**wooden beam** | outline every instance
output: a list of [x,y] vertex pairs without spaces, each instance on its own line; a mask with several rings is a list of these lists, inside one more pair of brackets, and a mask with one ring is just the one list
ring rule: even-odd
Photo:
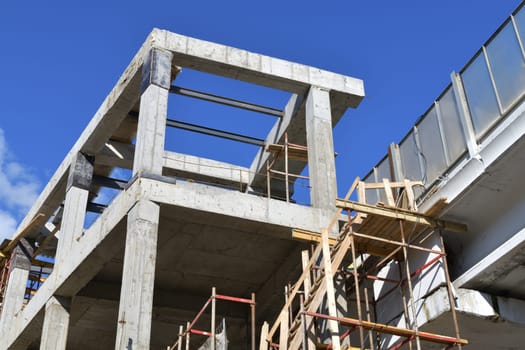
[[1,257],[4,258],[10,254],[11,252],[16,246],[21,239],[24,238],[25,234],[36,224],[41,221],[41,220],[44,216],[44,214],[40,213],[35,216],[27,226],[19,232],[17,236],[1,251],[2,255]]
[[394,219],[403,220],[420,224],[435,228],[440,228],[447,231],[457,232],[461,233],[467,231],[467,226],[463,224],[447,221],[432,218],[422,214],[408,210],[398,208],[386,207],[388,206],[382,207],[341,199],[336,199],[336,207],[341,209],[354,211],[362,213],[378,215]]
[[[423,183],[420,181],[412,181],[406,180],[402,182],[389,182],[391,188],[400,188],[408,186],[406,185],[415,186],[423,186]],[[364,186],[364,188],[369,189],[380,189],[385,187],[384,182],[376,183],[369,183],[363,182]]]
[[455,344],[468,345],[468,340],[464,339],[440,335],[432,333],[426,332],[403,328],[377,323],[365,321],[360,321],[356,319],[343,317],[345,318],[332,317],[322,314],[311,312],[304,312],[310,316],[331,319],[338,321],[343,325],[351,327],[356,326],[362,326],[363,328],[372,330],[380,333],[406,337],[418,336],[423,340],[448,345]]
[[[300,229],[294,228],[296,229],[292,229],[292,238],[294,239],[303,241],[308,242],[312,242],[321,243],[321,234],[317,232]],[[336,243],[336,239],[332,237],[329,237],[329,242],[330,246],[332,246]]]

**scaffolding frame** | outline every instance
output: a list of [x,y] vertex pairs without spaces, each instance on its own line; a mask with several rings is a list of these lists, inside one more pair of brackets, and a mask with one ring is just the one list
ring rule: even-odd
[[[381,335],[392,335],[398,337],[387,349],[400,349],[407,345],[409,349],[421,349],[421,341],[427,341],[443,345],[444,349],[455,348],[460,349],[469,342],[460,337],[459,329],[442,234],[442,230],[464,233],[466,225],[440,220],[435,218],[445,205],[441,200],[428,213],[422,214],[415,211],[379,203],[375,205],[365,204],[364,187],[386,190],[389,204],[396,203],[393,188],[398,188],[406,194],[405,206],[414,208],[412,187],[421,185],[417,182],[404,181],[392,184],[386,179],[381,183],[365,184],[357,178],[344,199],[337,199],[337,211],[328,226],[319,233],[294,229],[293,238],[318,243],[311,255],[307,251],[303,251],[303,272],[287,296],[284,307],[270,329],[262,328],[260,349],[299,350],[311,350],[317,348],[317,338],[313,332],[315,320],[326,319],[330,340],[327,349],[341,350],[341,342],[355,331],[359,331],[357,347],[353,347],[348,338],[349,349],[386,349],[385,344],[381,344]],[[416,301],[412,282],[415,277],[438,263],[442,263],[450,309],[454,326],[454,337],[421,331],[417,322]],[[405,328],[376,322],[378,302],[395,290],[401,290]],[[351,284],[347,291],[347,298],[355,304],[356,318],[342,317],[337,315],[335,299],[334,276],[335,272],[344,275]],[[377,299],[369,294],[369,290],[362,285],[364,279],[378,280],[395,285]],[[434,255],[429,261],[412,271],[409,265],[409,254],[412,250]],[[392,261],[397,261],[400,274],[399,280],[383,278],[375,274]],[[328,237],[342,212],[346,212],[348,220],[337,238]],[[440,249],[432,249],[422,246],[435,230],[439,235]],[[375,256],[378,261],[364,271],[364,263],[368,256]],[[349,201],[350,196],[357,187],[359,202]],[[351,259],[350,268],[345,268],[342,264],[348,254]],[[321,302],[327,300],[327,310],[320,310]],[[340,326],[350,327],[347,331],[340,335]],[[279,342],[273,341],[278,331]]]
[[[256,320],[256,308],[255,293],[251,293],[251,299],[237,297],[219,294],[216,293],[216,287],[212,287],[211,295],[200,310],[192,320],[186,323],[186,328],[182,325],[179,326],[179,331],[177,340],[172,345],[167,347],[167,350],[182,350],[183,341],[185,345],[185,350],[190,350],[190,335],[193,334],[209,337],[212,339],[210,346],[210,350],[215,350],[216,324],[216,301],[220,300],[250,305],[250,318],[251,350],[255,350],[256,342],[256,328],[255,324]],[[197,322],[210,305],[211,307],[211,318],[210,331],[199,330],[194,328]]]
[[[290,202],[290,178],[302,179],[309,180],[309,177],[298,174],[293,174],[289,172],[289,160],[292,159],[308,162],[308,150],[306,146],[290,143],[288,139],[288,133],[286,132],[284,136],[284,144],[269,144],[266,151],[273,154],[273,160],[267,163],[267,197],[271,199],[271,182],[272,174],[275,174],[279,176],[284,176],[285,188],[285,198],[286,202]],[[273,167],[276,161],[284,155],[284,171],[275,170]]]

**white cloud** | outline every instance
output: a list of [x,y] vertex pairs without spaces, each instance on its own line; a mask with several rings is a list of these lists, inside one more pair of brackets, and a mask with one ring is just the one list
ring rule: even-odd
[[0,243],[6,238],[11,238],[12,235],[16,228],[17,222],[16,220],[10,213],[0,210]]
[[34,202],[39,194],[40,184],[38,180],[31,172],[29,168],[13,160],[6,141],[4,131],[0,127],[0,242],[5,238],[10,238],[16,228],[17,223],[26,213]]

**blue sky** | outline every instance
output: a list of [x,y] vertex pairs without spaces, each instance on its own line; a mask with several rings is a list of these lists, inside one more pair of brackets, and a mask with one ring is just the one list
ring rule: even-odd
[[[402,138],[409,128],[449,83],[451,71],[460,69],[518,4],[519,0],[437,1],[282,1],[268,0],[263,2],[235,1],[161,1],[139,2],[131,1],[49,2],[3,2],[0,6],[1,78],[0,97],[0,239],[9,236],[75,141],[153,27],[171,30],[175,32],[313,66],[364,79],[366,98],[358,109],[348,111],[335,132],[339,192],[343,195],[356,175],[363,175],[386,153],[387,145]],[[231,113],[216,106],[211,111],[197,104],[194,108],[175,97],[170,102],[170,112],[180,119],[258,136],[269,128],[273,121],[267,117]],[[247,86],[186,71],[176,84],[283,108],[287,94]],[[254,149],[238,151],[229,144],[204,139],[195,147],[196,136],[180,133],[168,135],[168,144],[172,150],[206,156],[216,151],[223,151],[218,157],[241,159],[241,165],[248,165]]]

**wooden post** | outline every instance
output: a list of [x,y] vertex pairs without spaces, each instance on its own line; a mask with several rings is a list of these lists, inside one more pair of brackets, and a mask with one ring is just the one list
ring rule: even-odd
[[[337,317],[337,310],[335,298],[335,291],[333,277],[332,266],[328,236],[328,229],[321,229],[322,239],[322,247],[323,261],[325,276],[324,275],[326,286],[326,294],[328,310],[329,315],[333,317]],[[332,350],[340,350],[339,325],[337,321],[333,320],[328,320],[327,324],[332,340]]]
[[409,299],[412,315],[412,319],[413,325],[415,332],[416,346],[417,350],[421,350],[421,346],[417,321],[417,315],[415,305],[415,301],[414,297],[409,264],[408,257],[408,249],[405,244],[406,240],[404,230],[403,221],[399,219],[400,232],[401,236],[401,240],[403,244],[402,248],[405,265],[405,271],[409,292],[410,299]]
[[264,321],[261,331],[260,339],[259,350],[268,350],[269,346],[268,345],[267,337],[268,337],[269,326],[268,322]]
[[[360,286],[359,281],[357,261],[354,236],[350,231],[350,242],[352,257],[352,262],[354,271],[353,272],[355,288],[356,295],[356,299],[358,318],[361,323],[362,319],[362,310],[360,292]],[[363,327],[360,326],[359,329],[360,341],[360,345],[362,349],[364,345],[364,332]]]
[[216,288],[214,287],[212,288],[211,305],[211,339],[210,350],[215,350],[216,344],[216,332],[215,327],[216,329]]
[[190,348],[190,333],[191,335],[190,328],[190,322],[187,322],[186,327],[186,343],[185,350],[189,350]]
[[184,329],[183,325],[181,325],[179,326],[179,330],[178,345],[177,350],[182,350],[183,335]]
[[250,304],[251,320],[251,350],[256,350],[256,310],[255,293],[251,293],[251,299],[252,303]]

